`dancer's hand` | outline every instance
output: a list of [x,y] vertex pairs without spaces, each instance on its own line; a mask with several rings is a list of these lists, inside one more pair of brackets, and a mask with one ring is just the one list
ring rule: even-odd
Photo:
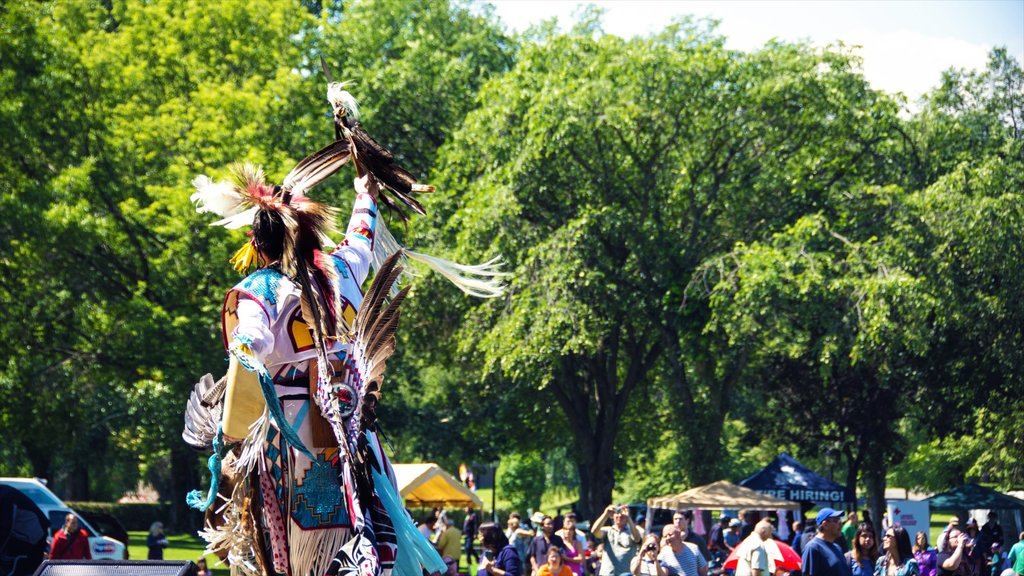
[[379,187],[374,177],[371,174],[367,173],[360,177],[357,177],[354,181],[354,188],[357,194],[369,194],[376,200],[379,195]]

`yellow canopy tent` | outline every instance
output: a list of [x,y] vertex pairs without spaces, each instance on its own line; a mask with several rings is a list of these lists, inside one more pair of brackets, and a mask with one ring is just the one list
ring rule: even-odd
[[800,510],[799,503],[770,496],[737,485],[727,481],[722,480],[704,486],[696,487],[678,494],[651,498],[647,502],[649,508],[676,509],[706,509],[715,510],[730,509],[775,510]]
[[449,508],[473,506],[478,509],[482,509],[482,500],[467,487],[435,463],[412,463],[410,464],[393,464],[399,491],[408,508],[421,508],[438,507]]

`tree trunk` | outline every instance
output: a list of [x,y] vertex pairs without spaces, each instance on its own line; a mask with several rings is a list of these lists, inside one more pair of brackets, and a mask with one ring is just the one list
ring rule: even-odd
[[173,530],[194,533],[202,527],[202,514],[188,507],[185,501],[186,494],[191,490],[199,486],[201,480],[197,470],[195,453],[179,442],[179,446],[172,448],[171,455],[172,485],[171,494],[160,494],[161,500],[170,500],[167,522],[168,527]]
[[86,501],[90,500],[88,464],[75,457],[71,464],[71,467],[65,481],[64,491],[65,495],[64,499],[74,501]]
[[[849,443],[846,443],[840,451],[841,454],[846,457],[847,461],[845,485],[853,495],[854,501],[851,505],[854,510],[857,506],[857,481],[860,471],[861,462],[866,450],[862,447],[858,448],[856,458]],[[872,523],[880,525],[879,518],[872,516]],[[878,525],[874,526],[878,531]],[[862,441],[859,446],[863,445]],[[882,532],[875,532],[880,534]]]
[[864,470],[865,485],[867,490],[867,502],[877,534],[882,534],[882,517],[886,510],[885,500],[886,478],[886,471],[880,461],[882,459],[868,458]]
[[37,478],[42,478],[48,480],[52,480],[52,464],[53,460],[51,450],[34,450],[27,446],[26,453],[31,465],[33,476]]
[[[611,502],[611,491],[615,484],[612,455],[622,411],[614,409],[613,400],[602,402],[603,393],[598,392],[595,400],[587,403],[572,402],[571,390],[581,388],[573,383],[580,376],[563,379],[566,386],[554,386],[555,396],[560,404],[571,429],[580,475],[580,512],[583,518],[594,520],[600,511]],[[599,389],[603,386],[593,386]]]
[[581,460],[578,466],[580,478],[580,505],[579,512],[581,516],[593,522],[604,508],[611,502],[614,485],[614,473],[609,458],[607,463],[602,462],[603,458],[589,461]]
[[[660,354],[661,347],[656,344],[646,348],[636,342],[627,342],[620,351],[618,334],[608,340],[607,352],[588,357],[565,356],[561,358],[561,374],[551,389],[566,417],[573,435],[580,479],[580,512],[584,518],[594,519],[611,501],[614,484],[614,446],[623,413],[633,390],[646,375],[655,358]],[[624,375],[619,375],[619,353],[623,353],[625,368]]]
[[683,363],[683,351],[679,343],[679,336],[674,331],[666,329],[663,335],[671,376],[671,390],[679,404],[677,425],[681,436],[686,439],[688,450],[684,460],[686,480],[689,484],[706,484],[720,479],[722,445],[722,435],[730,398],[742,372],[747,358],[745,353],[737,356],[729,367],[726,375],[720,379],[715,377],[716,370],[713,362],[695,362],[694,372],[699,382],[708,392],[704,401],[697,403],[693,380],[688,377],[686,368]]

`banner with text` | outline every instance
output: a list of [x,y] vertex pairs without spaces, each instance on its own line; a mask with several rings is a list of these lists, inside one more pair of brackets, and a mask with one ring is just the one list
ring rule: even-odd
[[914,542],[916,531],[924,531],[927,535],[930,530],[930,511],[928,501],[924,500],[917,501],[909,500],[887,500],[887,510],[891,524],[901,524],[910,536],[911,542]]

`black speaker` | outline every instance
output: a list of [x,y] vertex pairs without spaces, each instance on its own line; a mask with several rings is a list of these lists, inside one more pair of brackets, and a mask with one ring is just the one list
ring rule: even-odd
[[61,560],[43,562],[33,576],[196,576],[197,565],[190,561],[135,561],[87,560]]

